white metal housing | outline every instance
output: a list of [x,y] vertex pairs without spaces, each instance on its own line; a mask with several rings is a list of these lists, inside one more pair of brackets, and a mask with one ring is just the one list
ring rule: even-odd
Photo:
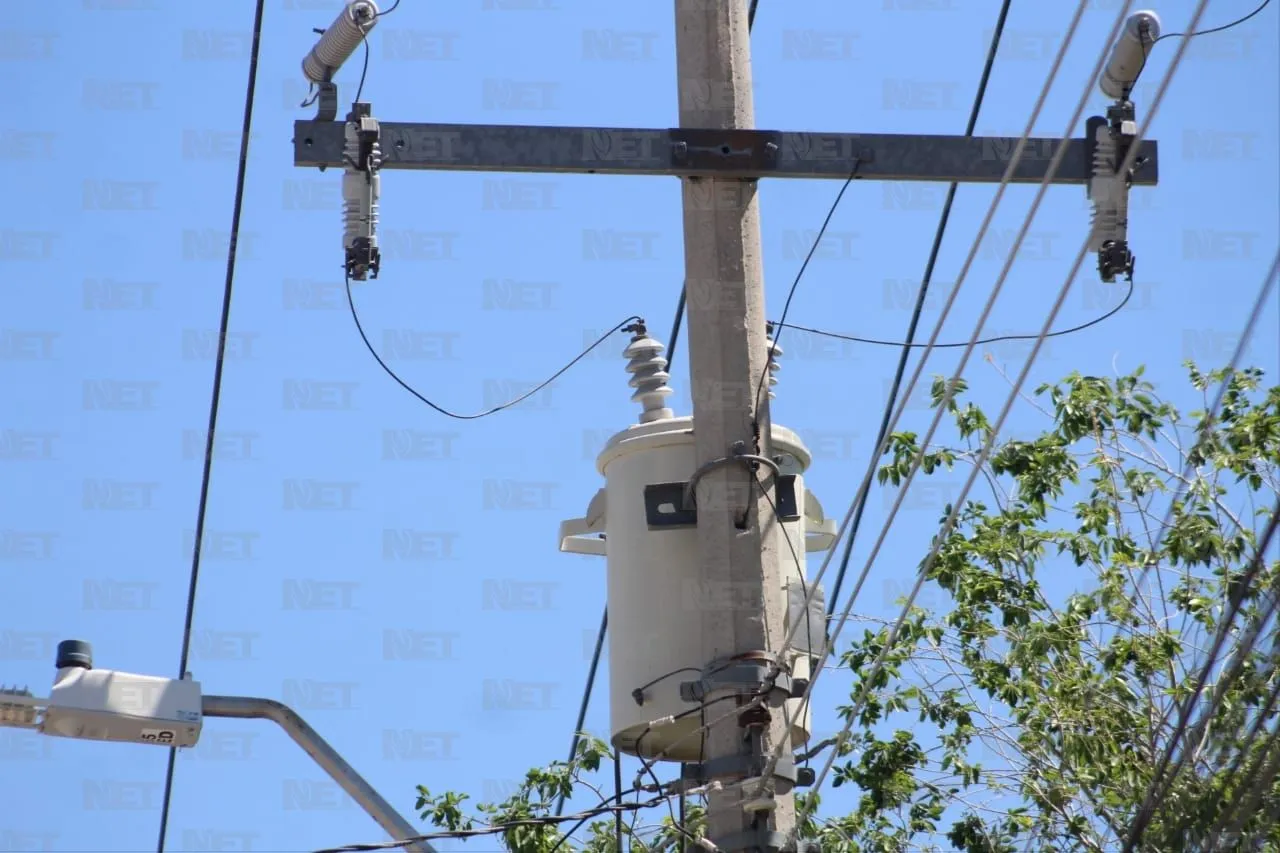
[[[696,469],[693,417],[679,417],[635,425],[613,436],[596,461],[607,485],[592,500],[585,517],[564,522],[560,528],[561,551],[607,556],[611,730],[612,744],[626,753],[675,761],[698,761],[701,749],[699,703],[682,700],[679,683],[696,679],[704,665],[700,614],[708,608],[729,607],[728,591],[701,589],[695,581],[698,551],[696,527],[649,528],[644,495],[647,484],[687,482]],[[835,524],[824,518],[820,504],[804,489],[802,476],[812,457],[794,432],[774,424],[772,431],[773,455],[782,457],[781,474],[796,474],[795,490],[799,519],[782,525],[789,540],[779,541],[785,586],[776,591],[784,613],[789,599],[804,598],[790,592],[795,586],[804,589],[804,553],[828,549],[834,540]],[[826,635],[821,603],[811,611],[811,625],[799,628],[790,662],[795,677],[809,678],[811,660],[803,651],[809,637]],[[808,741],[811,715],[797,698],[787,702],[794,745]],[[644,686],[644,705],[637,704],[632,692]],[[652,722],[668,717],[677,719],[650,727]]]
[[192,680],[181,680],[70,666],[59,670],[48,700],[41,727],[45,734],[73,738],[188,747],[197,743],[202,727],[201,684]]

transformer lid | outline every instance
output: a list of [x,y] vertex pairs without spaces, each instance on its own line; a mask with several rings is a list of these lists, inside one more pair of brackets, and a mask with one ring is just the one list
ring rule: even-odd
[[[629,426],[611,437],[598,455],[596,462],[598,472],[606,477],[606,467],[616,458],[635,452],[654,449],[668,445],[691,444],[694,440],[694,417],[683,416]],[[788,461],[781,466],[786,473],[803,473],[812,462],[812,455],[798,435],[788,428],[775,424],[771,428],[773,454],[791,456],[794,462]]]

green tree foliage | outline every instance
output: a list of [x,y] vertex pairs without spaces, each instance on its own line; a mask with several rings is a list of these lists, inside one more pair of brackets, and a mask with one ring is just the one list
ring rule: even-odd
[[[855,789],[857,805],[849,815],[819,819],[820,793],[798,796],[801,833],[832,853],[951,850],[967,853],[1122,849],[1167,750],[1173,751],[1138,850],[1280,850],[1280,744],[1268,736],[1277,728],[1280,644],[1271,609],[1280,593],[1280,560],[1256,561],[1260,536],[1280,496],[1280,386],[1263,391],[1261,370],[1202,372],[1188,364],[1190,382],[1208,404],[1224,382],[1227,390],[1215,419],[1200,410],[1184,415],[1160,398],[1141,370],[1114,379],[1074,374],[1023,398],[1046,418],[1037,438],[999,439],[981,470],[984,491],[969,496],[926,578],[942,605],[912,609],[889,650],[890,625],[870,620],[832,664],[850,670],[858,703],[839,708],[851,731],[838,745],[830,785]],[[606,745],[590,738],[572,762],[530,772],[521,788],[503,803],[481,805],[482,822],[462,815],[462,797],[419,790],[422,817],[442,830],[515,822],[500,835],[510,853],[617,853],[612,814],[558,825],[517,823],[549,815],[555,796],[579,786],[610,757]],[[974,465],[991,431],[990,421],[959,384],[946,409],[956,434],[951,445],[927,447],[918,479],[955,466]],[[662,815],[660,827],[642,832],[627,814],[626,853],[679,849],[678,841],[701,834],[703,812],[692,806],[682,830],[664,802],[646,813]],[[878,479],[885,486],[900,486],[921,449],[914,433],[893,434]],[[1177,744],[1173,736],[1219,631],[1226,639]],[[1053,602],[1041,582],[1075,590]],[[946,385],[939,379],[933,387],[935,406],[941,405]],[[884,666],[872,677],[871,664],[884,652]],[[1185,757],[1181,772],[1169,781],[1169,772]]]

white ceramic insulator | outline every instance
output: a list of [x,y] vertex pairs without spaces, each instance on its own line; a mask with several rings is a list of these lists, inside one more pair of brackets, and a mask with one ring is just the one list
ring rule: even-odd
[[771,334],[766,339],[766,343],[769,353],[767,371],[768,371],[768,387],[769,385],[768,398],[771,400],[775,399],[775,393],[774,388],[778,382],[777,374],[780,369],[780,365],[777,358],[784,353],[783,348],[778,345]]
[[1144,68],[1154,42],[1160,38],[1161,24],[1156,12],[1146,10],[1136,12],[1130,16],[1111,54],[1107,64],[1099,80],[1099,87],[1107,97],[1117,100],[1126,99]]
[[350,163],[359,163],[359,143],[358,134],[360,127],[359,121],[348,121],[345,126],[344,158],[348,161],[342,180],[344,231],[344,248],[351,248],[357,238],[368,238],[372,246],[377,246],[377,228],[379,212],[380,176],[377,167],[380,163],[381,150],[375,141],[370,158],[372,168],[370,174],[355,168]]
[[1110,128],[1104,125],[1098,127],[1088,195],[1092,204],[1091,227],[1089,247],[1090,251],[1099,251],[1106,240],[1126,240],[1127,212],[1127,188],[1124,181],[1117,177],[1117,169],[1120,164],[1115,138]]
[[313,83],[327,82],[360,45],[376,24],[379,12],[373,0],[354,0],[344,7],[330,27],[326,29],[316,44],[303,61],[302,67],[305,77]]
[[666,398],[673,393],[668,384],[670,377],[666,370],[668,362],[663,355],[665,345],[645,335],[630,343],[622,355],[629,360],[626,370],[633,375],[628,385],[635,389],[631,399],[642,404],[643,408],[639,422],[645,423],[672,418],[675,414],[666,405]]

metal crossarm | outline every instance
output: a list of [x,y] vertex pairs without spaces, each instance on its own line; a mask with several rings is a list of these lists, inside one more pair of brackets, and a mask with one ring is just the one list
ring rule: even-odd
[[[749,130],[659,129],[410,123],[385,122],[381,124],[382,170],[411,170],[562,173],[739,178],[847,179],[857,162],[860,180],[1000,183],[1016,149],[1018,138],[904,134],[848,134]],[[294,163],[298,167],[343,168],[344,123],[311,120],[295,122]],[[1060,142],[1056,139],[1030,138],[1010,182],[1021,184],[1041,184]],[[1084,185],[1095,175],[1087,139],[1067,140],[1068,149],[1051,183]],[[1132,186],[1156,186],[1158,179],[1158,144],[1154,141],[1143,141],[1141,166],[1132,177]]]

